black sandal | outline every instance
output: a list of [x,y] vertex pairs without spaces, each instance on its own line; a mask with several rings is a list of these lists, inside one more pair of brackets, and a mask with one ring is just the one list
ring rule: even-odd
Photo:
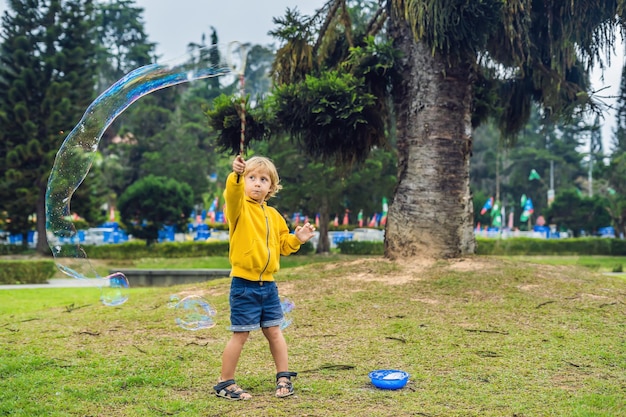
[[[276,397],[283,398],[294,394],[293,384],[290,377],[296,377],[298,373],[294,372],[278,372],[276,375]],[[288,391],[287,393],[281,394],[278,392],[286,388]],[[280,378],[286,378],[288,381],[279,381]]]
[[[224,381],[220,382],[213,387],[217,396],[220,397],[235,401],[238,400],[249,400],[250,398],[246,397],[242,397],[241,394],[248,393],[247,391],[240,388],[236,383],[234,379]],[[232,388],[228,388],[233,385],[235,386]]]

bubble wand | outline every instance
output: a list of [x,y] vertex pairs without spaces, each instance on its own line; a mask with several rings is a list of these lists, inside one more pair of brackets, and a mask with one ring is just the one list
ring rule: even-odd
[[240,112],[239,112],[241,121],[240,140],[240,154],[243,158],[245,147],[246,114],[245,82],[245,70],[247,54],[247,44],[242,44],[236,41],[234,41],[229,44],[229,58],[233,56],[230,50],[233,45],[238,45],[239,54],[241,62],[240,68],[237,68],[236,65],[231,62],[229,64],[233,72],[237,72],[239,76],[240,102]]

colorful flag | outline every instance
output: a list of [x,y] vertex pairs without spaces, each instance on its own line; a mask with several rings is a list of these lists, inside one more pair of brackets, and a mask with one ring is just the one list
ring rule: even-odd
[[493,206],[491,213],[492,221],[492,226],[494,227],[501,228],[505,214],[504,209],[504,207],[500,208],[500,204],[499,201],[496,201]]
[[495,201],[492,208],[491,215],[492,219],[498,214],[500,209],[500,205],[499,201]]
[[388,202],[386,198],[384,196],[382,199],[382,214],[380,222],[380,225],[385,225],[387,220],[388,208]]
[[528,198],[524,206],[524,210],[526,210],[530,213],[532,214],[534,211],[534,207],[531,199],[529,198]]
[[211,223],[215,223],[216,219],[216,211],[218,207],[219,203],[219,197],[216,196],[212,202],[209,208],[208,213],[209,220]]
[[520,217],[520,221],[527,221],[534,212],[534,207],[531,199],[527,198],[524,203],[522,215],[521,213]]
[[531,169],[528,180],[530,181],[533,180],[540,180],[541,178],[537,171],[535,169]]
[[358,221],[359,227],[363,227],[363,210],[360,210],[358,214],[357,219]]
[[375,213],[371,218],[370,223],[369,221],[368,227],[372,227],[372,228],[377,226],[376,222],[377,218],[377,216]]
[[336,214],[333,224],[336,227],[340,226],[339,225],[339,220],[337,215]]
[[316,214],[315,221],[315,226],[319,228],[320,221],[320,217],[319,214]]
[[496,215],[492,217],[492,226],[495,227],[500,228],[502,225],[502,216],[500,212],[496,212],[498,213]]
[[343,225],[345,226],[349,225],[349,210],[345,210],[345,213],[343,219]]
[[493,203],[494,201],[493,197],[489,197],[491,198],[487,199],[482,208],[480,212],[481,215],[483,215],[489,210],[493,207]]
[[219,202],[218,197],[215,197],[210,206],[209,211],[216,211],[217,207]]

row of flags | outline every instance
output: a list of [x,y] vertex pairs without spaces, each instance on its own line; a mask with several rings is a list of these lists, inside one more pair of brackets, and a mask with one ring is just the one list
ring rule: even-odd
[[[490,211],[491,218],[491,225],[494,227],[502,227],[503,221],[505,218],[505,208],[500,206],[500,202],[494,201],[494,197],[489,197],[484,204],[480,212],[481,216]],[[520,222],[527,222],[534,212],[534,207],[532,199],[523,194],[520,200],[520,205],[522,209],[522,212],[520,216]],[[513,222],[512,213],[509,214],[509,227],[513,228]]]
[[[367,224],[368,227],[377,227],[386,225],[388,212],[389,207],[387,198],[383,197],[382,200],[382,213],[375,213],[369,218],[369,222]],[[365,220],[363,210],[360,210],[357,215],[357,223],[359,227],[363,227],[365,224]],[[344,213],[343,219],[341,224],[345,226],[349,225],[350,220],[349,217],[350,210],[346,209]],[[336,215],[332,224],[337,228],[340,224],[338,215]],[[298,221],[299,217],[294,217],[294,224],[298,226]],[[319,214],[316,217],[316,226],[319,226]],[[299,212],[295,214],[299,216]]]
[[[211,223],[226,223],[223,213],[224,207],[219,212],[219,198],[215,197],[208,210],[203,210],[197,214],[195,210],[192,211],[191,216],[198,225],[207,221]],[[389,205],[387,198],[382,197],[382,212],[373,214],[368,223],[368,227],[374,227],[383,226],[386,224]],[[298,212],[292,215],[291,222],[296,226],[310,221],[308,216],[304,216]],[[363,227],[365,223],[363,210],[360,210],[357,216],[357,220],[359,227]],[[350,220],[349,217],[350,210],[346,209],[343,218],[342,225],[349,225]],[[339,217],[336,215],[333,222],[334,226],[339,226]],[[315,223],[319,228],[319,213],[315,218]]]
[[[505,212],[504,207],[500,207],[500,201],[494,201],[494,197],[489,197],[481,209],[480,214],[483,215],[489,211],[491,211],[491,225],[494,227],[502,227],[502,222],[505,217]],[[523,193],[520,200],[520,205],[522,209],[522,213],[520,215],[520,221],[525,222],[529,220],[534,212],[534,206],[532,200]],[[530,181],[536,180],[541,181],[541,177],[535,169],[531,169],[528,179]],[[509,228],[513,228],[513,223],[512,212],[509,215]]]

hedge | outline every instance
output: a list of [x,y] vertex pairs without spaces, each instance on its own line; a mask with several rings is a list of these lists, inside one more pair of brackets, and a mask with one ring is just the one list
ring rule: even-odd
[[384,243],[376,241],[343,241],[336,244],[342,254],[353,255],[384,255]]
[[593,255],[616,256],[626,256],[626,240],[594,237],[584,238],[550,239],[524,238],[520,237],[516,238],[511,238],[499,239],[476,237],[477,247],[476,253],[480,255]]
[[0,244],[0,256],[7,255],[15,255],[29,253],[34,251],[30,247],[22,245],[8,244]]
[[53,276],[56,270],[55,264],[53,260],[0,260],[0,284],[4,285],[23,284],[36,284],[47,283],[49,279]]
[[[525,238],[513,238],[499,239],[476,237],[477,245],[476,254],[481,255],[593,255],[616,256],[626,256],[626,240],[593,237],[585,238],[551,239]],[[342,254],[357,255],[382,255],[384,251],[384,242],[356,241],[344,241],[336,244]]]
[[[587,255],[626,256],[626,240],[603,238],[579,238],[557,239],[517,238],[496,239],[490,238],[476,237],[477,246],[476,254],[481,255]],[[211,256],[228,256],[229,245],[228,241],[209,241],[165,242],[147,246],[143,240],[134,240],[126,243],[103,245],[87,245],[81,246],[89,258],[96,259],[126,260],[145,257],[152,258],[185,258]],[[355,255],[384,255],[384,243],[369,241],[344,241],[336,244],[342,254]],[[0,255],[20,253],[24,248],[20,245],[0,245]],[[314,252],[313,245],[308,241],[296,254],[306,255]],[[8,268],[3,264],[3,272]]]
[[122,260],[138,258],[185,258],[211,256],[228,256],[229,243],[226,241],[200,241],[178,242],[164,242],[147,246],[143,240],[135,240],[118,244],[100,245],[87,245],[81,246],[85,251],[88,257],[94,259],[103,259]]

